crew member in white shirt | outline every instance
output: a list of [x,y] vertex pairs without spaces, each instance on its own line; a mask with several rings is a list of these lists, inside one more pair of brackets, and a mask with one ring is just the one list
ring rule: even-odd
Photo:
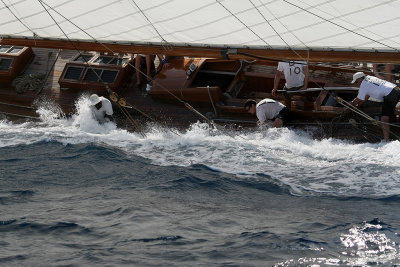
[[112,115],[113,115],[113,111],[111,102],[107,99],[101,96],[100,97],[96,94],[92,94],[90,97],[90,103],[93,114],[96,119],[101,123],[107,122],[108,121],[113,120]]
[[286,106],[279,102],[269,98],[265,98],[257,104],[256,101],[251,99],[247,100],[244,106],[248,113],[252,114],[252,115],[256,114],[259,124],[265,124],[269,120],[273,121],[273,127],[279,128],[283,126],[288,122],[289,118],[289,111]]
[[372,76],[366,75],[362,72],[358,72],[353,75],[352,83],[359,87],[359,91],[357,97],[351,101],[351,104],[356,107],[359,107],[371,97],[383,102],[382,109],[381,120],[383,123],[382,127],[384,140],[387,141],[389,140],[390,132],[390,125],[388,124],[390,120],[390,116],[394,115],[396,105],[400,99],[400,88],[395,84],[379,78]]
[[276,97],[276,92],[278,89],[279,83],[283,75],[286,81],[283,90],[294,91],[302,89],[306,89],[308,84],[308,67],[306,62],[302,61],[291,61],[289,62],[279,62],[278,65],[274,80],[274,87],[272,91],[272,96]]

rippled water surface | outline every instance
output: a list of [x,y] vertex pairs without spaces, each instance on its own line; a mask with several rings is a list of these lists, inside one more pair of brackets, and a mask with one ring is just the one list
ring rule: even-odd
[[45,109],[41,110],[42,121],[17,124],[6,121],[0,121],[0,264],[6,266],[189,266],[220,265],[245,266],[367,266],[372,265],[395,266],[400,264],[399,243],[400,215],[400,142],[354,144],[333,139],[313,140],[306,133],[287,129],[261,129],[245,132],[222,132],[214,130],[203,124],[195,124],[188,130],[177,134],[169,130],[149,126],[145,137],[119,129],[112,123],[101,125],[92,120],[85,104],[85,99],[80,100],[77,114],[68,119],[57,119],[55,113]]

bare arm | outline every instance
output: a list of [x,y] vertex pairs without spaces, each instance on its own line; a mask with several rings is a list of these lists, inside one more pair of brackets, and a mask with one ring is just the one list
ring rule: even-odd
[[307,89],[308,85],[309,74],[308,73],[308,66],[306,65],[303,66],[304,78],[304,85],[302,89],[305,89],[303,90]]
[[155,56],[157,56],[159,60],[159,64],[157,68],[157,72],[161,71],[161,69],[162,69],[164,65],[168,65],[168,63],[167,56],[158,54]]
[[368,94],[365,98],[365,100],[362,100],[358,98],[353,99],[350,103],[352,105],[356,107],[359,107],[365,102],[369,99],[369,95]]
[[272,91],[272,96],[276,97],[276,93],[280,80],[282,76],[282,72],[278,70],[277,71],[274,78],[274,87]]
[[392,64],[386,64],[385,67],[385,79],[390,82],[392,81],[392,72],[394,68],[394,65]]
[[377,69],[377,64],[373,64],[373,70],[374,76],[381,79],[385,79],[385,77],[380,74]]

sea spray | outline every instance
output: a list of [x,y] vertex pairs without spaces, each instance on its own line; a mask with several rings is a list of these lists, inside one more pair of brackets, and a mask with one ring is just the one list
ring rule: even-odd
[[319,194],[325,195],[386,197],[400,194],[400,190],[397,185],[400,181],[400,160],[396,157],[400,152],[400,141],[373,144],[369,143],[358,144],[347,141],[333,139],[313,140],[307,132],[285,128],[279,129],[249,129],[241,131],[231,130],[217,130],[207,124],[196,123],[186,130],[176,133],[167,128],[152,125],[147,127],[146,138],[136,133],[117,128],[113,122],[100,124],[92,117],[87,96],[82,96],[76,103],[76,113],[67,118],[43,107],[39,109],[43,121],[14,124],[4,120],[0,124],[0,146],[6,146],[33,143],[43,141],[54,141],[66,144],[81,144],[92,143],[103,144],[120,149],[128,155],[137,156],[150,160],[153,164],[161,166],[178,166],[185,167],[200,164],[217,171],[234,174],[240,179],[265,179],[259,176],[264,174],[291,187],[296,194],[312,195]]

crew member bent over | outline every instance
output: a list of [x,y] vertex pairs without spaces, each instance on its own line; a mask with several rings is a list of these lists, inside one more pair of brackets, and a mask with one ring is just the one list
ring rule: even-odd
[[389,141],[390,131],[390,124],[389,126],[390,116],[394,115],[396,105],[400,99],[400,89],[397,85],[382,79],[372,76],[366,75],[362,72],[358,72],[353,75],[352,83],[359,87],[359,91],[357,97],[351,101],[351,104],[356,107],[360,106],[370,98],[368,97],[372,97],[378,100],[383,101],[381,119],[382,123],[383,136],[385,141]]
[[96,94],[92,94],[89,99],[90,101],[90,106],[94,116],[99,122],[99,123],[103,123],[111,120],[112,121],[113,119],[112,114],[113,116],[113,111],[111,102],[107,99]]
[[252,115],[256,114],[259,124],[265,124],[267,120],[273,120],[273,127],[279,128],[285,125],[289,121],[290,117],[290,112],[286,106],[279,102],[269,98],[265,98],[257,104],[256,101],[251,99],[247,100],[244,106],[247,111]]

